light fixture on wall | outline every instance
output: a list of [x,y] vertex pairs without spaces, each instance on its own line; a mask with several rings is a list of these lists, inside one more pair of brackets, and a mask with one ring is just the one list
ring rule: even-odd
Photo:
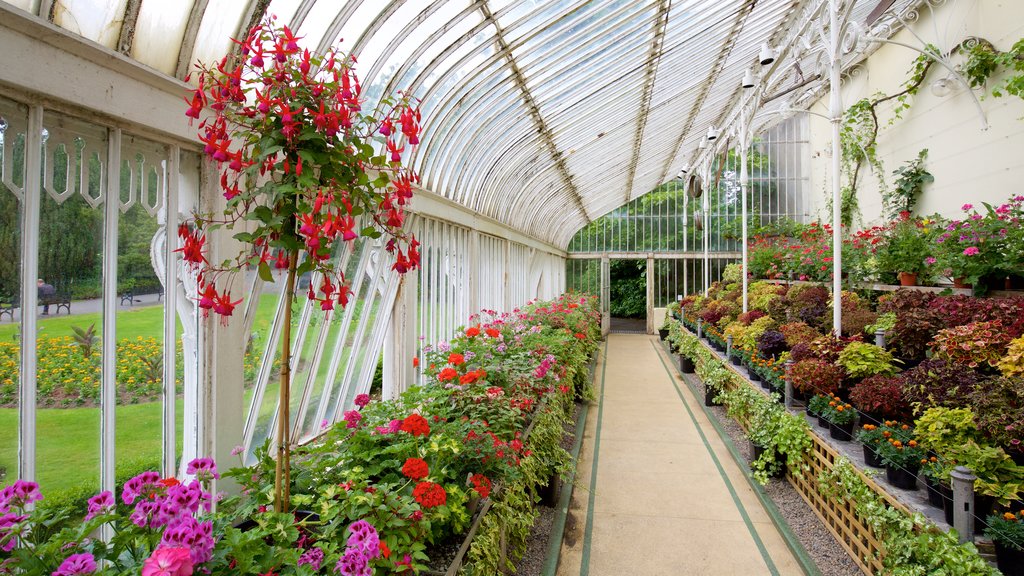
[[699,141],[698,146],[698,150],[705,150],[707,146],[707,140],[703,138]]
[[933,81],[930,86],[930,90],[935,97],[943,98],[949,96],[958,86],[958,80],[950,75]]
[[713,141],[717,139],[719,135],[719,130],[712,126],[708,128],[707,137],[707,141]]
[[755,79],[752,70],[748,68],[744,73],[741,84],[742,88],[747,89],[753,88],[755,85]]
[[761,47],[759,55],[759,63],[763,66],[769,65],[775,61],[776,55],[773,49],[769,45],[768,43],[764,43]]

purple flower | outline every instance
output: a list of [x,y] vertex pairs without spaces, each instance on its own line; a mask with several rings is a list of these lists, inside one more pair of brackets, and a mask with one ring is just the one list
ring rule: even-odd
[[976,247],[972,246],[963,250],[963,255],[968,256],[978,255],[981,251]]
[[354,548],[348,548],[345,553],[335,566],[335,571],[342,576],[372,576],[372,572],[368,564],[367,558],[358,550]]
[[925,259],[926,263],[930,265],[935,264],[938,260],[934,257],[930,256]]
[[359,550],[369,558],[375,558],[379,556],[380,552],[379,536],[375,528],[369,523],[364,520],[358,520],[349,526],[350,535],[347,541],[347,545],[352,548]]
[[232,450],[230,455],[235,456],[242,454],[243,451],[244,453],[244,447],[240,445],[236,445]]
[[962,210],[965,211],[971,210],[973,207],[973,205],[969,203],[965,203],[962,207]]
[[360,408],[364,407],[370,403],[370,396],[367,394],[358,394],[354,400],[354,404]]
[[88,553],[81,553],[79,554],[74,554],[65,559],[60,566],[57,571],[52,572],[52,576],[67,576],[89,574],[93,573],[98,569],[94,557]]
[[127,505],[133,504],[136,498],[144,492],[150,492],[160,480],[159,474],[153,471],[146,471],[127,481],[123,486],[122,497],[123,502]]
[[17,526],[22,522],[26,520],[28,516],[9,513],[5,513],[0,518],[0,550],[7,552],[13,550],[18,540],[15,536]]
[[85,518],[86,521],[90,520],[96,516],[107,512],[113,509],[115,502],[112,492],[108,491],[104,491],[94,496],[88,500],[88,512]]
[[307,565],[311,566],[314,571],[319,571],[324,557],[323,551],[319,548],[311,548],[300,556],[297,562],[297,566]]
[[361,413],[356,410],[352,410],[344,412],[344,419],[346,423],[346,428],[350,429],[354,429],[358,427],[362,417]]
[[210,458],[197,458],[188,463],[186,473],[195,476],[201,481],[207,481],[220,478],[214,460]]
[[23,507],[32,502],[44,499],[36,482],[31,482],[18,480],[12,485],[0,490],[0,513],[6,512],[12,507]]
[[212,534],[212,521],[200,522],[189,515],[169,523],[164,533],[159,546],[165,548],[186,548],[190,550],[190,554],[193,564],[200,564],[209,560],[212,556],[214,545]]

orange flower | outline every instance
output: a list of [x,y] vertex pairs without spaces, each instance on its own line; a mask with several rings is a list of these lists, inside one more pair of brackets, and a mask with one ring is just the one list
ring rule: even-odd
[[1011,521],[1016,520],[1016,516],[1014,513],[1010,512],[1006,512],[1003,516],[1004,520]]
[[901,448],[902,446],[902,442],[898,440],[891,440],[891,442],[894,447]]
[[912,447],[912,448],[917,446],[917,442],[915,440],[911,440],[908,442],[908,446]]
[[840,412],[844,411],[845,407],[842,405],[840,405],[835,407],[838,412]]
[[883,436],[887,438],[888,438],[891,436],[891,432],[889,431],[883,431]]

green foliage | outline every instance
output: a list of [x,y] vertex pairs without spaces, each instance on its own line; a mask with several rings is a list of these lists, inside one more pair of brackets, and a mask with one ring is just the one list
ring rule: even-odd
[[83,329],[77,326],[72,326],[73,335],[72,337],[79,348],[83,357],[87,361],[91,359],[95,346],[99,343],[99,338],[96,333],[95,326],[95,322],[86,329]]
[[925,185],[934,182],[934,176],[924,168],[924,163],[927,157],[928,148],[919,151],[917,158],[909,161],[895,170],[893,174],[896,178],[892,189],[883,194],[883,203],[887,217],[894,220],[901,211],[912,212]]
[[646,277],[646,262],[642,260],[612,260],[610,264],[610,295],[611,315],[615,317],[630,318],[645,318],[647,310]]
[[991,90],[992,96],[999,97],[1006,95],[1012,95],[1024,98],[1024,39],[1019,40],[1006,52],[1001,52],[989,43],[978,39],[971,39],[967,44],[967,58],[960,68],[961,72],[967,79],[972,88],[983,88],[986,82],[999,71],[1007,74]]
[[835,500],[841,505],[849,503],[857,514],[873,531],[882,544],[885,551],[881,561],[886,574],[905,576],[943,575],[948,576],[995,576],[999,573],[980,557],[973,543],[959,544],[955,530],[943,533],[919,514],[909,516],[887,504],[876,492],[869,487],[847,458],[841,457],[836,460],[832,468],[824,470],[818,475],[818,489],[821,494]]
[[872,344],[861,342],[850,342],[839,354],[838,362],[844,369],[848,375],[854,378],[861,378],[876,375],[892,375],[899,371],[895,365],[892,354],[887,351]]

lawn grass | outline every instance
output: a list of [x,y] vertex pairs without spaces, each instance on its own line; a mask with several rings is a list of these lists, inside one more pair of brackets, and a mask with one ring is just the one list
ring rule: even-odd
[[[89,482],[99,487],[100,408],[74,408],[70,409],[37,409],[37,480],[44,492],[67,489]],[[116,451],[119,461],[144,459],[159,462],[161,455],[161,433],[162,401],[120,406],[116,410]],[[0,409],[0,466],[6,467],[8,473],[4,481],[6,485],[16,480],[18,441],[18,409]],[[177,445],[180,452],[182,425],[181,413],[183,403],[180,397],[177,401]]]

